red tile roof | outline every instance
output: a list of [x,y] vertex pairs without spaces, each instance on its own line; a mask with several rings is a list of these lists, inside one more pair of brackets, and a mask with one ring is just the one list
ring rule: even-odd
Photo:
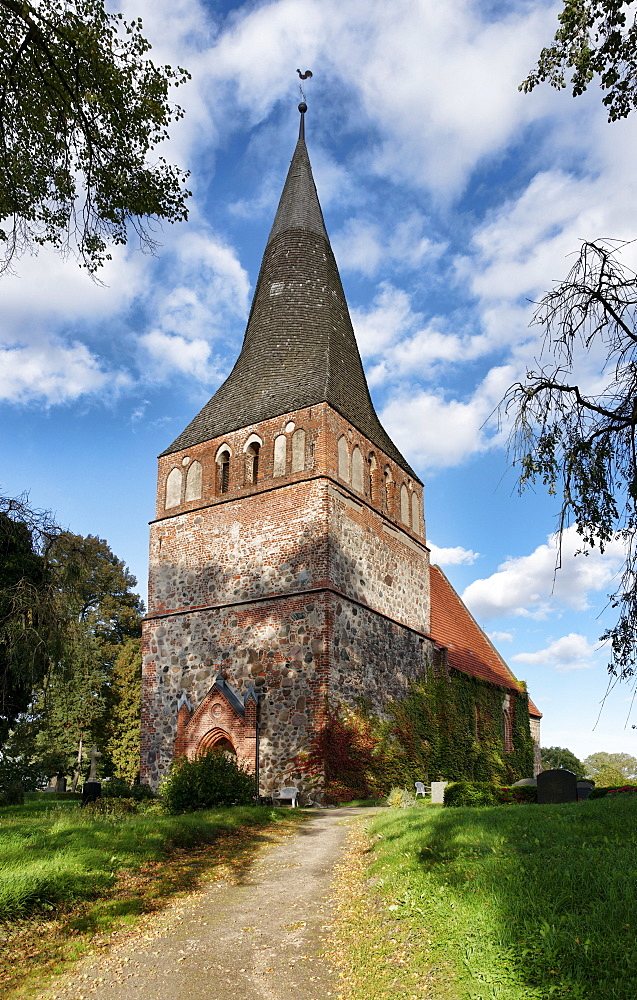
[[[516,690],[524,690],[503,659],[468,610],[440,568],[434,565],[430,569],[431,595],[431,635],[438,644],[448,648],[448,664],[453,668],[498,685]],[[529,714],[541,718],[541,713],[529,698]]]

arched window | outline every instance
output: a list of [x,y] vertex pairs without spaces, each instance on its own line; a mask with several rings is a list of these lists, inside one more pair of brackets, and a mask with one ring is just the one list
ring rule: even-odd
[[420,505],[418,493],[414,490],[411,496],[412,520],[412,527],[415,532],[420,535],[422,534],[420,510]]
[[274,441],[274,460],[273,473],[274,477],[286,475],[287,449],[287,439],[285,434],[281,434],[276,437]]
[[202,467],[200,462],[196,460],[190,464],[187,473],[186,478],[185,501],[191,501],[201,499],[202,493]]
[[230,467],[230,452],[227,445],[222,445],[218,451],[216,456],[217,472],[217,493],[222,494],[228,491],[229,487]]
[[346,482],[350,482],[349,461],[349,451],[346,438],[343,434],[338,441],[338,477]]
[[295,430],[292,436],[292,472],[304,471],[305,465],[306,433],[304,429],[299,428]]
[[355,446],[352,455],[352,487],[358,492],[363,493],[364,488],[363,483],[363,468],[364,466],[362,453],[357,445]]
[[382,499],[383,505],[388,511],[391,511],[393,500],[393,482],[391,470],[389,466],[385,466],[383,473],[383,495]]
[[409,496],[406,485],[403,483],[400,489],[400,517],[403,524],[410,525]]
[[258,478],[260,445],[254,441],[246,450],[246,478],[248,484],[256,484]]
[[368,458],[369,480],[369,493],[371,500],[378,503],[378,470],[376,458],[373,452],[370,453]]
[[168,475],[166,482],[165,508],[167,509],[179,505],[181,502],[182,476],[181,470],[177,468],[173,468]]

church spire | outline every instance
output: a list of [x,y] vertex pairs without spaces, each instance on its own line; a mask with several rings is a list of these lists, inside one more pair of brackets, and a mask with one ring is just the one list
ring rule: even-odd
[[301,102],[299,136],[263,258],[241,352],[230,375],[207,404],[164,454],[172,453],[267,419],[324,402],[331,406],[411,475],[416,476],[380,424],[371,400],[340,279],[322,215],[304,137],[304,122],[307,105]]

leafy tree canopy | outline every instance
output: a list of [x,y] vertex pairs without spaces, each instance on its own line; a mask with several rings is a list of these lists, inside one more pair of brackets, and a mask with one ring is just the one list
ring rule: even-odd
[[587,757],[584,762],[586,770],[586,776],[591,778],[601,787],[620,785],[628,781],[632,782],[637,781],[637,757],[624,753],[614,753],[598,752]]
[[109,257],[108,244],[124,244],[131,224],[147,249],[155,245],[147,221],[161,218],[173,223],[187,218],[185,181],[188,175],[153,152],[168,135],[168,124],[183,115],[181,109],[168,101],[169,90],[189,78],[185,70],[156,66],[145,56],[151,47],[141,32],[141,20],[126,23],[120,14],[107,13],[104,0],[0,0],[0,241],[3,245],[0,268],[6,268],[16,255],[49,243],[63,253],[74,251],[92,273]]
[[526,379],[510,387],[502,404],[506,414],[514,417],[510,444],[514,462],[520,470],[520,488],[539,480],[561,499],[559,533],[572,523],[582,540],[582,551],[598,547],[602,553],[611,542],[621,540],[625,553],[624,569],[618,589],[611,597],[611,605],[618,610],[618,622],[601,637],[610,641],[611,657],[609,672],[623,679],[636,673],[637,661],[637,275],[621,261],[622,244],[584,242],[568,277],[540,301],[534,319],[544,330],[543,345],[537,367],[526,372]]
[[520,89],[528,93],[540,83],[547,81],[558,90],[567,87],[566,77],[569,72],[573,96],[581,96],[596,77],[605,93],[603,103],[608,110],[608,121],[614,121],[628,116],[637,106],[637,13],[633,0],[563,0],[563,7],[558,16],[559,26],[551,45],[542,49],[537,66],[521,84]]
[[577,778],[583,778],[586,773],[586,769],[583,764],[569,749],[560,747],[541,748],[541,761],[543,770],[564,768],[574,773]]

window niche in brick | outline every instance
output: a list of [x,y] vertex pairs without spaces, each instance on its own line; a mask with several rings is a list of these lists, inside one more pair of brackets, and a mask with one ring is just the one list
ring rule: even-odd
[[374,453],[370,452],[368,459],[369,481],[369,495],[372,501],[377,503],[379,499],[378,464]]
[[408,526],[410,525],[409,494],[406,485],[403,483],[400,489],[400,518],[402,523]]
[[165,509],[168,509],[181,504],[182,476],[181,469],[173,468],[168,475],[166,482]]
[[389,466],[385,466],[383,473],[383,484],[382,505],[389,513],[393,513],[394,488],[394,484],[391,470]]
[[300,428],[295,430],[292,436],[292,466],[291,470],[293,473],[303,471],[305,467],[306,433],[304,429]]
[[228,445],[224,444],[219,448],[215,459],[217,468],[216,481],[216,493],[221,494],[228,493],[230,477],[230,464],[231,454]]
[[276,477],[282,476],[286,474],[287,455],[287,439],[285,434],[279,434],[274,441],[274,456],[273,475]]
[[412,519],[412,525],[413,529],[417,534],[422,535],[422,524],[420,512],[420,506],[418,494],[414,489],[411,497]]
[[339,438],[337,447],[338,451],[338,474],[339,478],[346,482],[350,482],[349,455],[349,451],[347,441],[344,435]]
[[353,489],[361,493],[364,491],[363,480],[363,470],[364,466],[362,454],[358,446],[355,446],[352,455],[352,476],[351,481]]
[[198,500],[202,498],[202,467],[200,462],[196,460],[189,465],[186,477],[186,481],[185,498],[186,502]]
[[249,437],[244,446],[245,462],[245,485],[254,485],[258,482],[260,452],[262,445],[262,441],[255,433]]

